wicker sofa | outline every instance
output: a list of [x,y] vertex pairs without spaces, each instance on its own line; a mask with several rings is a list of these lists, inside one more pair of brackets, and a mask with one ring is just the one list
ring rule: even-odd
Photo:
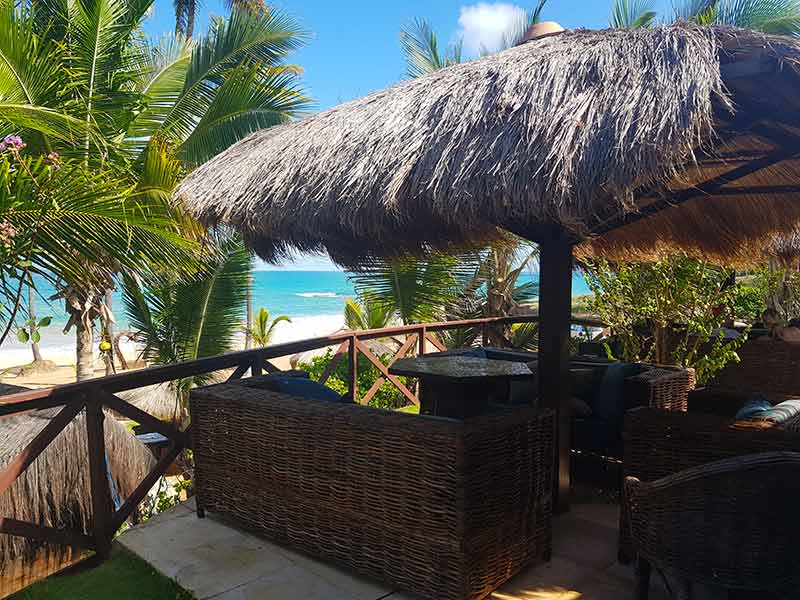
[[648,600],[651,564],[669,576],[681,593],[678,597],[689,599],[694,583],[732,591],[754,593],[747,598],[796,598],[800,584],[800,555],[797,551],[797,541],[800,537],[800,517],[797,513],[797,505],[800,500],[800,453],[769,452],[718,461],[691,468],[652,482],[643,482],[635,478],[627,478],[625,486],[627,511],[630,516],[633,543],[637,556],[637,599]]
[[227,516],[244,527],[273,540],[432,600],[481,599],[524,567],[550,558],[555,421],[552,411],[507,406],[487,415],[460,421],[380,410],[349,403],[321,402],[274,392],[252,379],[242,385],[222,384],[192,390],[190,404],[199,508]]
[[[715,461],[765,451],[800,451],[800,419],[795,418],[779,426],[766,422],[755,422],[750,419],[736,421],[735,417],[744,402],[755,394],[763,394],[773,403],[800,397],[800,345],[773,340],[751,340],[739,350],[741,362],[728,365],[708,386],[690,393],[686,412],[673,412],[645,409],[631,411],[626,416],[624,431],[624,474],[645,481],[653,481],[680,471]],[[629,562],[634,557],[629,534],[629,520],[624,507],[620,514],[620,538],[619,557],[621,562]]]

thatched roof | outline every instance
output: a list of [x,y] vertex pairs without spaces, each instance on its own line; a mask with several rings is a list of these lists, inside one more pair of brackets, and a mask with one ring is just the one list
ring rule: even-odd
[[[56,438],[0,498],[0,515],[56,528],[65,527],[73,528],[86,532],[92,515],[85,417],[81,412]],[[153,454],[123,425],[108,415],[104,422],[106,450],[110,470],[120,499],[126,498],[147,474],[155,463]],[[0,469],[4,468],[48,423],[61,409],[51,409],[0,419]],[[0,534],[0,567],[19,557],[32,558],[42,545],[23,538]],[[60,552],[59,547],[50,547],[49,551]],[[18,390],[0,390],[0,393],[11,393]]]
[[[538,241],[555,226],[567,229],[584,254],[642,259],[664,249],[683,248],[712,259],[747,261],[762,249],[767,238],[800,222],[800,168],[795,155],[800,146],[800,42],[731,28],[703,28],[685,24],[651,29],[578,31],[532,41],[486,58],[447,68],[295,122],[255,133],[202,166],[184,180],[177,194],[203,222],[233,224],[262,258],[275,261],[291,250],[326,251],[346,265],[360,257],[489,240],[502,227]],[[735,169],[744,177],[727,184],[720,176]]]

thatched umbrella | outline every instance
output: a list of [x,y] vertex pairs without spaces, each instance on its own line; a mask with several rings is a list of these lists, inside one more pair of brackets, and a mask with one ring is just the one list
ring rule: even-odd
[[[738,29],[681,25],[648,29],[570,32],[530,41],[496,55],[444,69],[307,118],[253,134],[195,171],[179,186],[178,195],[203,222],[232,224],[263,259],[276,260],[291,250],[326,251],[336,260],[349,266],[370,255],[384,255],[489,241],[505,229],[541,244],[540,398],[556,407],[567,405],[568,350],[571,254],[641,259],[678,249],[716,261],[738,263],[759,259],[776,234],[790,232],[800,220],[800,41]],[[568,476],[568,421],[562,409],[561,426],[562,480]]]
[[[87,532],[92,516],[87,436],[84,413],[80,413],[55,439],[0,498],[0,515],[55,528],[65,527]],[[153,455],[124,425],[111,418],[106,418],[104,428],[108,466],[119,498],[124,500],[150,471],[155,462]],[[14,459],[61,409],[49,409],[0,419],[0,470]],[[41,544],[26,538],[0,534],[0,578],[21,561],[31,566],[45,555],[56,555],[69,561],[69,548]],[[23,391],[25,387],[1,385],[0,395]]]

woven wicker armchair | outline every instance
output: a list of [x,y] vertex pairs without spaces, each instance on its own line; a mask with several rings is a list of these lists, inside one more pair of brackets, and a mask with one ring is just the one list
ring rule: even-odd
[[461,421],[379,410],[354,404],[339,404],[308,400],[261,389],[256,385],[223,384],[192,390],[190,402],[199,508],[226,515],[241,525],[268,538],[432,600],[480,599],[531,563],[549,559],[551,547],[552,491],[554,464],[554,416],[551,411],[528,408],[507,408],[495,413]]
[[[775,402],[800,395],[800,345],[775,340],[755,339],[747,342],[739,351],[741,363],[730,363],[704,388],[690,393],[686,412],[668,412],[656,410],[634,410],[627,413],[624,430],[624,474],[649,482],[686,469],[722,459],[767,451],[800,451],[800,422],[790,423],[783,427],[766,429],[741,427],[733,420],[742,403],[756,393],[768,395]],[[624,505],[620,513],[620,533],[619,560],[625,564],[633,558],[626,511]]]
[[796,598],[800,587],[800,554],[797,549],[800,532],[800,453],[769,452],[714,462],[650,482],[628,477],[625,483],[625,501],[630,518],[633,543],[637,556],[637,599],[648,599],[650,565],[678,581],[679,598],[689,600],[693,584],[700,583],[730,590],[759,592],[759,599],[768,593],[778,598]]

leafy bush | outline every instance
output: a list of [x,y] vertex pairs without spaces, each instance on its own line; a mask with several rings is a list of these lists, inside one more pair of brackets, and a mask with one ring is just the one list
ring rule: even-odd
[[736,294],[734,301],[734,314],[736,318],[752,322],[759,320],[766,308],[766,299],[764,290],[758,287],[749,285],[739,285]]
[[682,256],[674,256],[650,263],[627,263],[613,264],[603,261],[585,266],[585,279],[595,295],[591,303],[592,310],[610,326],[622,347],[620,359],[631,361],[641,361],[695,368],[699,383],[705,383],[731,360],[739,360],[736,351],[745,341],[746,334],[734,340],[724,340],[720,327],[734,316],[736,302],[740,295],[740,286],[727,286],[728,273],[707,263]]
[[[386,381],[370,400],[369,405],[376,408],[395,409],[406,406],[408,402],[401,392],[390,382]],[[357,366],[358,380],[358,399],[361,400],[381,375],[380,371],[362,354],[359,354]],[[349,369],[347,360],[341,360],[334,371],[324,384],[342,395],[348,392]],[[310,363],[299,363],[297,368],[308,372],[313,380],[319,380],[333,358],[333,352],[329,349],[325,355],[313,357]],[[380,357],[381,362],[388,366],[390,358],[386,355]],[[408,386],[408,379],[404,377],[398,377],[399,380]]]

